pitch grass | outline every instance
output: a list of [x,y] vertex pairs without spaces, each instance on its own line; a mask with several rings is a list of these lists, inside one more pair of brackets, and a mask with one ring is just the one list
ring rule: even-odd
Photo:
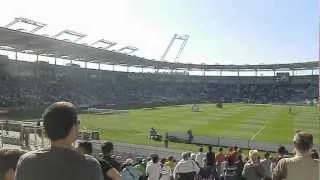
[[[122,142],[155,146],[163,146],[163,142],[156,142],[147,138],[150,128],[154,127],[163,135],[167,132],[176,132],[185,133],[190,127],[194,135],[209,136],[218,136],[232,138],[249,139],[258,141],[278,143],[291,143],[292,136],[296,130],[302,129],[313,133],[315,143],[320,144],[320,119],[318,110],[314,107],[292,106],[292,112],[289,114],[289,106],[281,105],[226,104],[223,109],[217,109],[214,104],[200,104],[200,112],[191,112],[191,105],[163,107],[150,110],[143,109],[135,110],[131,110],[126,114],[99,115],[91,114],[80,114],[82,128],[100,131],[101,139],[105,139]],[[196,150],[197,146],[175,143],[169,143],[169,147],[175,149],[181,149]]]

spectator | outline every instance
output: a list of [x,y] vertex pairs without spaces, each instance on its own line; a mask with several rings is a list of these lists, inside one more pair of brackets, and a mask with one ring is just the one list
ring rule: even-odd
[[147,163],[146,170],[146,175],[148,178],[148,180],[159,180],[161,173],[161,167],[159,163],[159,156],[155,154],[151,155],[151,161]]
[[240,153],[239,154],[239,149],[236,145],[235,147],[234,145],[233,150],[231,153],[231,157],[233,162],[235,162],[239,161],[239,157]]
[[16,167],[19,159],[24,153],[25,152],[15,149],[1,149],[0,152],[0,179],[5,180],[14,180],[15,176]]
[[201,169],[202,168],[204,167],[204,163],[203,159],[206,158],[206,155],[203,151],[203,147],[201,147],[200,146],[199,151],[196,156],[196,161],[199,165]]
[[270,158],[270,153],[268,152],[267,151],[264,155],[264,159],[261,160],[260,163],[264,171],[265,175],[264,180],[271,180],[272,174],[271,168],[272,166],[272,162]]
[[122,180],[139,180],[139,178],[142,174],[141,172],[132,166],[133,164],[133,160],[129,158],[129,159],[126,160],[124,169],[122,171]]
[[199,179],[202,180],[212,180],[212,176],[211,169],[210,170],[207,166],[207,163],[205,158],[203,158],[202,162],[204,165],[204,167],[201,167],[199,173]]
[[159,162],[161,162],[161,171],[160,180],[170,180],[172,172],[171,171],[170,167],[166,165],[166,159],[163,159]]
[[301,179],[310,180],[319,180],[320,175],[319,170],[319,161],[313,159],[310,155],[310,151],[313,145],[313,138],[312,134],[306,132],[300,131],[294,135],[293,142],[294,147],[296,153],[294,157],[290,158],[282,158],[278,163],[276,167],[273,171],[273,180],[303,180]]
[[199,170],[200,170],[196,164],[193,160],[189,159],[189,153],[186,153],[186,152],[182,154],[182,160],[179,161],[176,166],[173,173],[174,178],[178,180],[194,180],[194,179],[199,172]]
[[72,143],[78,138],[79,122],[76,110],[72,103],[65,102],[58,102],[49,106],[45,111],[43,115],[44,125],[45,131],[51,142],[51,148],[39,150],[34,152],[30,152],[23,155],[18,162],[15,180],[33,180],[37,179],[56,180],[68,180],[72,179],[83,180],[99,180],[103,179],[101,169],[98,161],[90,155],[82,155],[73,150]]
[[288,157],[286,148],[284,146],[280,146],[278,149],[278,156],[276,160],[276,162],[279,162],[279,160],[282,160],[280,159]]
[[217,172],[219,176],[222,172],[222,164],[225,160],[225,156],[223,152],[223,148],[221,147],[220,146],[218,154],[216,154],[216,158],[215,156],[216,162]]
[[250,150],[249,153],[249,160],[244,166],[244,168],[242,172],[242,176],[248,180],[261,180],[264,176],[263,168],[261,167],[258,156],[259,156],[259,154],[257,150]]
[[176,165],[176,164],[175,160],[173,156],[169,156],[168,159],[167,163],[166,161],[167,166],[169,166],[171,170],[172,171],[173,171]]
[[139,179],[140,180],[145,180],[146,178],[145,174],[146,168],[146,160],[144,159],[142,159],[138,161],[138,165],[137,163],[135,167],[139,172],[140,170],[141,175]]
[[225,178],[223,179],[228,180],[237,180],[239,179],[239,175],[236,173],[238,172],[238,168],[237,164],[235,164],[234,160],[231,156],[229,157],[228,157],[225,169]]
[[119,163],[116,159],[112,157],[112,153],[114,149],[114,146],[112,142],[106,142],[102,145],[101,150],[103,154],[103,160],[107,162],[119,172],[121,172],[122,168],[121,167],[121,163]]
[[218,174],[216,168],[215,154],[212,150],[212,146],[210,144],[208,147],[208,151],[206,155],[207,165],[208,168],[211,169],[211,172],[214,178],[215,177],[217,180],[218,178]]
[[80,142],[78,146],[78,152],[82,154],[92,155],[92,143],[90,142],[84,141],[86,142]]

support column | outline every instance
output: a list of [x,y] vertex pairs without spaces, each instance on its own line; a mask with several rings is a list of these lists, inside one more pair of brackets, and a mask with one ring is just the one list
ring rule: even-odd
[[36,62],[39,62],[39,55],[36,55]]
[[54,65],[57,65],[57,61],[55,56],[54,61]]
[[98,69],[101,70],[101,63],[98,63]]
[[115,71],[115,65],[113,63],[112,67],[112,71]]
[[238,79],[240,76],[240,71],[241,70],[237,69],[237,73]]
[[205,76],[205,70],[203,70],[203,76]]
[[273,70],[274,73],[274,77],[276,77],[276,70]]
[[295,76],[295,70],[292,70],[292,76]]
[[141,67],[141,71],[143,74],[144,70],[144,67]]
[[256,68],[255,70],[255,74],[256,78],[258,76],[258,72]]
[[222,74],[223,70],[221,68],[220,72],[220,76],[222,76]]
[[85,69],[87,69],[87,62],[85,62]]
[[127,72],[129,72],[129,66],[127,66]]
[[311,70],[311,74],[313,77],[314,73],[314,69]]
[[15,55],[15,59],[17,62],[18,58],[18,52],[16,50]]

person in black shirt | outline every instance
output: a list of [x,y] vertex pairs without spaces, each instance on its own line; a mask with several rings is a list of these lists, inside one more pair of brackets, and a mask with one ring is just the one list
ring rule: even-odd
[[219,178],[218,175],[216,168],[215,154],[212,150],[212,146],[210,145],[209,144],[208,149],[209,150],[206,155],[206,160],[207,166],[210,170],[211,168],[211,172],[214,178],[217,179]]
[[103,159],[106,161],[119,172],[121,172],[122,170],[121,166],[122,167],[121,163],[120,163],[115,159],[111,157],[114,147],[113,143],[111,142],[106,142],[102,145],[101,150],[103,155]]
[[104,176],[104,180],[121,180],[121,176],[119,172],[120,171],[118,171],[114,168],[113,168],[111,164],[110,164],[105,160],[103,158],[99,158],[98,160],[102,169],[103,175]]

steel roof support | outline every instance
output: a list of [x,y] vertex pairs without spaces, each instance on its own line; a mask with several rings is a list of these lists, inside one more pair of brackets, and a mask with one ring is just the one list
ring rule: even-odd
[[166,49],[164,53],[160,58],[160,60],[164,61],[167,54],[172,46],[175,40],[181,40],[183,41],[177,54],[174,60],[177,61],[178,61],[178,60],[182,53],[188,41],[189,37],[189,35],[182,35],[174,34],[174,35]]
[[118,43],[115,42],[102,39],[101,39],[97,41],[96,41],[90,45],[93,46],[99,43],[105,44],[106,46],[101,48],[105,49],[109,49],[111,47],[116,45]]
[[73,31],[69,30],[64,30],[62,31],[57,34],[53,36],[53,38],[57,38],[62,35],[65,34],[73,36],[74,36],[78,37],[73,41],[71,42],[76,42],[86,37],[87,35]]
[[21,17],[16,17],[14,20],[5,26],[7,28],[9,28],[15,24],[19,23],[20,22],[26,24],[32,25],[36,27],[32,29],[28,32],[33,33],[37,31],[46,26],[48,25],[40,22],[39,22],[29,19]]
[[139,49],[133,46],[126,46],[124,47],[119,49],[117,52],[123,52],[125,50],[130,50],[130,52],[126,53],[123,54],[131,54],[138,50]]

